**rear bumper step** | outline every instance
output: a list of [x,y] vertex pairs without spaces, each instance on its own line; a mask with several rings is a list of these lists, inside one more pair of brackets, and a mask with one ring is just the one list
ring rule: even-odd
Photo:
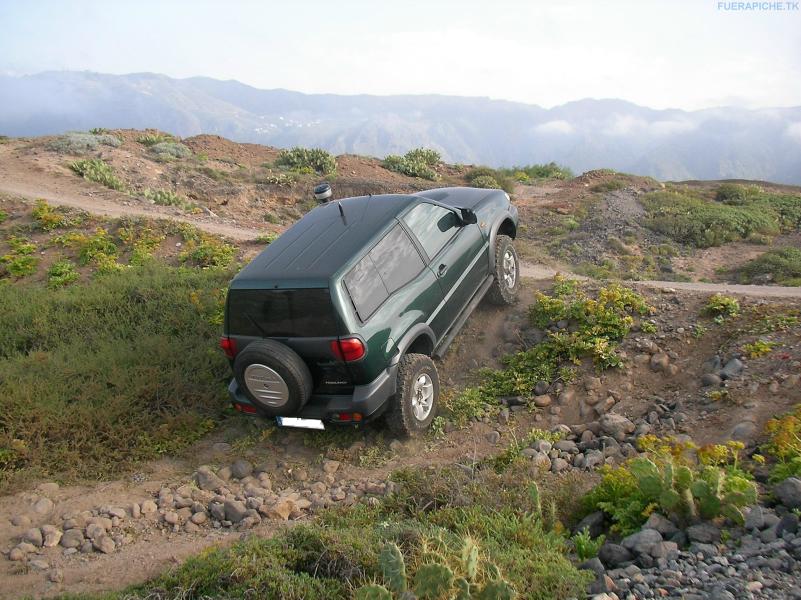
[[[361,417],[360,421],[363,422],[377,418],[382,414],[388,401],[395,393],[397,373],[397,365],[392,365],[369,384],[354,387],[353,393],[349,395],[313,395],[300,412],[289,416],[307,419],[317,419],[329,422],[342,422],[336,415],[358,413]],[[240,406],[239,410],[248,414],[260,415],[258,410],[254,413],[246,408],[256,408],[239,388],[236,379],[232,379],[228,387],[229,394],[233,404]]]

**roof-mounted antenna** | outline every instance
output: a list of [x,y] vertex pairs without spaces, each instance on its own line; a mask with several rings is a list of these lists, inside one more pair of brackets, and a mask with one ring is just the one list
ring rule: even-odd
[[344,210],[340,202],[337,202],[337,205],[344,224],[347,226]]

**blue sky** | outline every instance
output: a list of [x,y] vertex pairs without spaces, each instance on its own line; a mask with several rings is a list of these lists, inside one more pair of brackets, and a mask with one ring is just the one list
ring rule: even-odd
[[15,74],[67,69],[120,73],[151,71],[178,77],[199,75],[236,80],[262,88],[284,88],[307,92],[395,94],[433,93],[486,96],[551,106],[586,97],[617,97],[658,108],[674,107],[692,109],[723,105],[751,107],[801,105],[801,10],[728,10],[718,0],[497,1],[420,1],[392,2],[353,0],[274,2],[179,0],[105,0],[0,0],[0,72]]

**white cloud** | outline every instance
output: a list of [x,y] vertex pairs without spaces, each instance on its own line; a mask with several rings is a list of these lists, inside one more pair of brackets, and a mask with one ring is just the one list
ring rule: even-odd
[[673,135],[688,132],[696,129],[697,125],[689,120],[683,119],[679,119],[675,120],[669,120],[655,121],[649,124],[649,131],[655,135]]
[[792,139],[797,142],[801,143],[801,122],[796,122],[789,124],[785,130],[784,134]]
[[564,120],[553,120],[541,124],[535,127],[535,131],[538,133],[551,134],[553,133],[558,134],[570,134],[575,131],[574,127],[568,122]]
[[653,136],[669,136],[694,130],[698,126],[691,121],[686,119],[662,120],[650,122],[642,118],[628,115],[615,115],[611,123],[602,129],[604,134],[612,136],[644,135]]

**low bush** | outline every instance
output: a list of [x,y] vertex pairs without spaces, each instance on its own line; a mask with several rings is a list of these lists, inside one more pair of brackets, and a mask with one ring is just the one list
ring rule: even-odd
[[741,185],[728,183],[719,185],[716,191],[715,198],[716,201],[732,205],[741,205],[745,204],[749,194],[747,188]]
[[779,482],[790,477],[801,477],[801,405],[797,405],[794,410],[786,414],[769,420],[764,428],[768,438],[761,450],[775,461],[771,471],[770,478],[772,482]]
[[40,259],[32,254],[36,251],[36,245],[28,240],[15,236],[11,236],[6,240],[9,246],[9,251],[7,254],[0,256],[0,277],[9,276],[16,279],[20,279],[26,277],[35,273]]
[[738,206],[730,204],[706,200],[697,196],[671,191],[660,191],[646,194],[641,201],[648,213],[647,226],[679,242],[698,247],[709,247],[755,236],[770,236],[801,227],[801,196],[771,194],[757,191],[748,194]]
[[188,158],[192,156],[192,150],[180,142],[172,141],[162,141],[149,146],[149,151],[154,155],[157,160],[166,162],[178,159]]
[[627,535],[639,529],[651,513],[656,511],[680,522],[688,524],[699,518],[709,520],[723,516],[740,525],[744,520],[742,509],[757,502],[759,492],[750,475],[738,467],[738,460],[743,444],[736,442],[699,448],[690,442],[678,443],[670,439],[662,440],[653,436],[644,436],[640,441],[641,449],[648,455],[634,458],[619,467],[602,467],[602,481],[582,499],[586,513],[601,509],[613,522],[613,530],[622,535]]
[[8,218],[8,214],[5,211],[1,210],[0,211],[0,224],[4,223]]
[[83,221],[83,217],[71,210],[63,207],[56,207],[49,205],[45,200],[38,200],[32,212],[32,215],[36,228],[48,232],[60,228],[77,226]]
[[218,270],[177,269],[154,263],[56,290],[25,283],[0,286],[0,307],[4,320],[0,338],[0,485],[27,477],[66,476],[105,478],[124,471],[137,461],[178,450],[208,431],[224,404],[224,381],[229,368],[214,344],[220,329],[210,321],[220,311],[220,289],[226,285],[232,274]]
[[708,299],[703,309],[703,313],[709,316],[722,318],[735,316],[739,314],[740,310],[740,305],[738,300],[733,297],[720,294],[713,294]]
[[439,164],[441,157],[437,151],[431,149],[421,148],[417,148],[409,151],[404,156],[392,155],[388,155],[383,162],[383,166],[389,170],[394,171],[412,177],[417,177],[429,180],[436,180],[438,176],[434,168]]
[[162,142],[176,142],[175,137],[167,133],[156,132],[154,133],[147,133],[137,137],[136,141],[141,144],[147,147],[151,147]]
[[[550,296],[540,292],[535,293],[535,302],[529,308],[529,318],[532,325],[548,330],[544,341],[529,349],[504,358],[505,369],[496,371],[483,371],[483,383],[475,388],[468,388],[449,404],[459,407],[466,405],[478,411],[484,403],[493,403],[497,397],[516,395],[531,396],[537,383],[543,381],[570,380],[574,375],[570,365],[580,364],[583,359],[591,359],[598,370],[619,366],[622,362],[617,351],[618,344],[629,332],[634,323],[633,315],[648,316],[653,310],[644,297],[629,289],[618,285],[603,287],[592,297],[571,283],[563,284],[564,279],[558,278],[558,295]],[[553,327],[558,321],[567,325],[562,328]]]
[[236,255],[236,247],[215,237],[201,234],[200,240],[189,240],[186,244],[185,249],[180,256],[180,261],[203,268],[224,268],[230,266],[233,262]]
[[569,168],[559,165],[554,162],[544,164],[537,164],[522,166],[517,166],[510,169],[501,169],[502,172],[513,177],[517,180],[525,183],[531,180],[542,179],[555,179],[564,180],[573,178],[573,173]]
[[590,188],[592,192],[601,193],[616,191],[622,189],[626,186],[625,182],[618,179],[612,179],[607,181],[596,184]]
[[48,144],[48,148],[54,151],[65,154],[83,155],[88,152],[96,150],[100,145],[104,145],[116,148],[120,146],[122,142],[118,137],[105,133],[99,133],[69,132],[55,139]]
[[48,287],[53,288],[63,287],[78,280],[79,276],[74,263],[67,259],[62,259],[52,264],[48,271]]
[[500,169],[493,169],[489,167],[476,167],[467,173],[467,179],[470,185],[474,187],[491,188],[502,189],[510,194],[514,192],[515,184],[515,180],[511,175]]
[[83,178],[100,184],[118,191],[125,191],[127,186],[115,175],[112,167],[107,163],[101,159],[82,159],[74,162],[70,164],[70,169]]
[[336,165],[335,158],[328,152],[319,148],[314,148],[310,149],[299,147],[295,147],[288,150],[281,150],[275,164],[286,166],[294,171],[316,173],[322,175],[329,175],[335,173],[336,169]]
[[791,286],[801,286],[801,249],[789,246],[787,247],[770,250],[757,257],[735,271],[740,280],[747,284],[758,278],[769,277],[771,281],[779,284]]

